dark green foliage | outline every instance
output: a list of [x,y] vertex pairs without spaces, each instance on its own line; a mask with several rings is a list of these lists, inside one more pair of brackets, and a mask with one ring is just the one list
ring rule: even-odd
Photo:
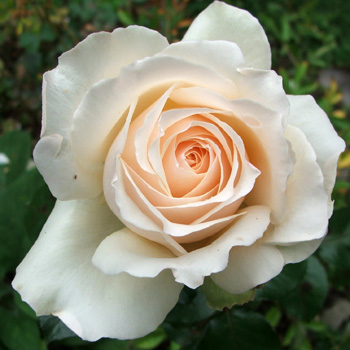
[[280,342],[278,336],[271,327],[264,317],[258,313],[251,311],[240,309],[234,309],[228,312],[228,310],[209,322],[205,334],[198,347],[199,350],[208,350],[213,349],[220,344],[220,350],[248,350],[252,349],[259,350],[267,349],[272,350],[276,350],[281,349]]

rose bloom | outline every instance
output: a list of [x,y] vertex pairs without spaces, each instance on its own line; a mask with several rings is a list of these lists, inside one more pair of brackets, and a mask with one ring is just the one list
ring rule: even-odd
[[284,265],[304,260],[317,249],[327,231],[328,219],[332,212],[331,192],[335,181],[337,161],[345,143],[338,137],[326,115],[310,96],[287,96],[282,87],[282,79],[271,69],[271,52],[267,38],[259,22],[246,11],[215,1],[195,19],[181,42],[169,45],[165,38],[153,30],[137,26],[94,34],[60,57],[58,67],[44,75],[42,135],[34,151],[34,160],[57,202],[37,241],[18,268],[13,286],[38,315],[52,314],[57,316],[80,337],[91,341],[104,337],[125,339],[143,336],[156,328],[174,306],[184,285],[194,289],[201,286],[206,275],[227,292],[239,294],[266,282],[280,273]]

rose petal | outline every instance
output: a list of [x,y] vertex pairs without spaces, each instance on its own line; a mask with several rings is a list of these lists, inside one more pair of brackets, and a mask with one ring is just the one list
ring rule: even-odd
[[40,139],[35,148],[33,155],[36,165],[43,176],[45,181],[49,186],[51,192],[54,196],[63,200],[67,200],[73,196],[78,199],[97,196],[102,190],[102,167],[87,171],[76,159],[67,146],[61,135],[54,134],[49,136],[45,136]]
[[[55,197],[62,200],[86,198],[94,197],[101,192],[101,186],[96,186],[96,182],[100,181],[102,171],[97,171],[101,164],[96,166],[91,166],[89,158],[79,157],[72,153],[71,146],[71,127],[73,116],[85,93],[98,81],[118,76],[121,68],[135,61],[154,54],[165,48],[168,44],[167,40],[155,31],[142,27],[132,26],[125,29],[117,29],[112,33],[96,33],[89,36],[74,48],[62,55],[59,59],[59,64],[57,68],[44,74],[43,81],[43,106],[42,137],[60,134],[63,138],[61,146],[57,150],[55,158],[40,161],[41,154],[47,143],[47,139],[38,147],[35,157],[38,169],[44,177]],[[79,184],[75,180],[72,184],[70,172],[77,176]],[[48,161],[51,167],[46,166]],[[62,185],[67,182],[67,186]]]
[[156,223],[146,214],[136,204],[125,191],[126,186],[124,177],[125,171],[123,167],[123,162],[120,157],[120,153],[123,149],[127,135],[128,127],[130,120],[128,120],[121,132],[122,137],[116,139],[112,146],[105,163],[104,176],[104,193],[106,201],[111,209],[130,229],[146,238],[159,243],[165,246],[177,255],[181,254],[185,252],[184,248],[173,239],[162,231]]
[[[235,192],[244,196],[249,193],[256,179],[260,174],[259,170],[250,164],[246,158],[246,153],[245,146],[241,138],[229,124],[222,121],[221,118],[229,121],[232,116],[232,112],[228,109],[228,113],[225,109],[224,111],[204,108],[188,108],[181,110],[171,110],[163,113],[163,117],[160,121],[160,128],[166,132],[168,131],[174,137],[183,130],[177,127],[178,122],[181,118],[181,116],[186,116],[191,114],[196,115],[196,118],[210,121],[222,129],[231,141],[231,147],[235,146],[235,152],[237,151],[240,159],[241,167],[240,171],[244,173],[239,183],[233,181],[236,179],[236,170],[233,168],[231,175],[230,181],[227,182],[226,188],[215,196],[210,199],[215,202],[224,201],[232,197],[232,191],[235,183]],[[226,146],[226,154],[231,153]],[[177,89],[172,92],[177,96]],[[244,193],[240,192],[244,187]],[[182,88],[178,90],[184,91]],[[233,158],[237,159],[237,155]],[[188,92],[191,94],[192,90]]]
[[[133,227],[133,230],[142,236],[160,243],[164,242],[164,238],[169,244],[173,239],[180,243],[187,243],[201,240],[217,232],[226,226],[237,216],[236,213],[210,221],[193,224],[192,225],[180,224],[170,221],[159,212],[150,202],[147,198],[136,185],[126,167],[124,164],[123,168],[124,174],[123,183],[125,190],[120,192],[119,196],[124,197],[119,199],[116,193],[115,204],[112,204],[114,209],[123,222],[129,222],[126,226]],[[139,216],[133,216],[123,211],[124,208],[119,206],[123,199],[129,201],[139,209]],[[147,222],[147,218],[157,225],[152,233],[142,225],[140,219]],[[122,187],[119,180],[112,183],[115,189]]]
[[277,244],[287,244],[313,240],[321,238],[326,234],[328,223],[328,195],[324,188],[322,172],[316,160],[316,156],[310,144],[303,133],[295,127],[289,126],[286,131],[286,137],[290,142],[295,153],[296,161],[293,172],[288,180],[286,192],[287,204],[287,214],[285,218],[273,231],[267,238],[266,242]]
[[230,41],[237,44],[243,52],[246,62],[249,67],[264,69],[270,69],[271,65],[271,50],[265,33],[262,27],[256,18],[246,11],[235,7],[230,6],[222,2],[215,1],[202,12],[198,15],[189,28],[183,39],[184,41],[189,40],[223,40]]
[[44,74],[43,97],[43,125],[42,136],[58,133],[65,137],[69,138],[69,127],[72,121],[73,115],[84,95],[96,82],[119,76],[120,69],[140,59],[156,54],[168,46],[167,39],[157,32],[144,27],[131,26],[125,29],[120,27],[112,33],[103,32],[91,34],[74,48],[60,56],[58,68]]
[[[138,177],[140,171],[132,169],[138,162],[132,162],[133,166],[129,167],[127,161],[134,157],[133,144],[125,145],[130,157],[124,161],[118,154],[124,149],[124,143],[119,141],[119,136],[110,149],[105,165],[104,178],[104,184],[106,200],[113,211],[123,222],[135,232],[146,238],[165,245],[174,252],[181,253],[181,246],[174,244],[174,240],[169,236],[174,236],[177,242],[183,243],[203,239],[221,229],[235,218],[234,212],[236,208],[232,202],[242,199],[252,188],[259,171],[246,160],[243,142],[235,132],[217,118],[205,114],[206,118],[217,124],[234,139],[235,146],[239,149],[242,166],[241,172],[243,180],[238,182],[234,188],[233,184],[235,171],[222,192],[203,203],[205,205],[215,202],[223,201],[217,209],[210,207],[208,213],[200,220],[199,215],[203,214],[199,208],[193,225],[186,225],[168,220],[161,212],[165,208],[155,208],[152,203],[152,199],[146,194],[145,190],[150,193]],[[191,111],[186,109],[174,114],[175,119],[190,115]],[[162,124],[163,118],[159,124],[162,130],[166,132],[166,126]],[[128,131],[124,128],[122,135],[125,139]],[[164,120],[169,121],[168,115]],[[138,124],[138,118],[134,120]],[[142,191],[137,185],[141,185]]]
[[136,278],[126,274],[121,274],[117,276],[107,276],[93,266],[91,260],[96,248],[105,237],[122,226],[105,204],[101,204],[96,200],[57,202],[57,203],[38,240],[19,267],[13,283],[14,288],[19,292],[24,300],[32,306],[38,315],[51,313],[59,317],[76,333],[85,340],[94,341],[102,337],[125,339],[140,337],[154,330],[163,320],[172,307],[176,304],[182,285],[175,282],[170,272],[165,271],[154,279]]
[[223,289],[234,294],[241,294],[252,288],[253,288],[268,281],[280,273],[284,265],[283,257],[280,251],[274,246],[266,246],[259,243],[259,240],[256,244],[245,247],[235,247],[231,250],[227,267],[224,271],[211,275],[212,280]]
[[[244,98],[256,102],[280,115],[279,117],[284,127],[286,126],[290,108],[288,99],[284,91],[282,83],[282,78],[273,71],[268,71],[246,68],[235,69],[233,76],[233,80],[239,89],[239,94],[234,98]],[[171,97],[174,101],[188,106],[203,107],[207,107],[216,109],[220,109],[224,108],[222,102],[225,98],[208,89],[208,93],[201,87],[196,86],[186,88],[178,89],[173,92]]]
[[[125,164],[128,170],[128,171],[136,185],[141,191],[143,194],[147,193],[150,201],[153,206],[158,207],[174,207],[182,209],[183,214],[187,215],[187,210],[192,207],[198,207],[198,203],[209,199],[214,196],[218,186],[211,191],[200,196],[196,197],[182,197],[178,198],[169,196],[158,191],[148,183],[136,172],[127,164]],[[192,211],[189,216],[193,218],[194,213]],[[217,203],[213,203],[212,205],[217,205]],[[206,207],[205,211],[206,213],[208,209]],[[183,209],[186,208],[186,210]]]
[[214,41],[202,40],[200,41],[183,41],[172,44],[163,50],[159,55],[167,55],[180,58],[212,69],[221,75],[234,80],[237,75],[237,68],[242,68],[246,67],[245,61],[241,49],[234,43],[226,41]]
[[284,217],[286,212],[285,201],[285,190],[287,180],[293,169],[293,163],[291,158],[289,146],[284,136],[283,119],[283,115],[267,108],[262,105],[247,99],[238,99],[230,101],[215,92],[205,89],[197,87],[191,88],[180,88],[173,91],[171,97],[175,102],[180,104],[195,105],[198,107],[206,107],[224,111],[220,116],[221,121],[232,127],[233,130],[240,136],[243,141],[249,160],[261,173],[257,180],[253,190],[247,198],[248,204],[257,204],[268,205],[272,210],[272,220],[279,223]]
[[239,73],[234,81],[237,85],[240,91],[242,98],[251,100],[260,104],[280,115],[283,126],[286,126],[290,108],[288,99],[283,88],[282,77],[273,71],[267,71],[248,68],[242,68],[237,70]]
[[285,264],[290,263],[296,263],[304,260],[314,253],[320,245],[324,238],[308,241],[282,246],[276,246],[282,254]]
[[[136,97],[140,97],[138,106],[135,114],[142,112],[161,96],[169,87],[178,82],[182,82],[191,85],[208,87],[228,97],[235,96],[237,91],[234,83],[211,70],[174,57],[164,56],[158,56],[137,61],[122,70],[117,78],[103,81],[93,86],[86,94],[82,102],[77,109],[74,116],[72,136],[72,149],[79,159],[88,162],[103,162],[111,144],[119,132],[122,126],[117,124],[131,103]],[[147,93],[146,99],[142,99],[142,95]],[[85,144],[88,138],[89,144]]]
[[244,213],[219,237],[210,244],[177,257],[171,257],[171,253],[164,250],[164,248],[135,234],[127,228],[116,232],[107,237],[99,246],[93,258],[93,263],[106,274],[114,275],[122,272],[126,272],[134,276],[141,277],[153,277],[158,275],[162,270],[171,269],[177,282],[182,283],[191,288],[196,288],[202,284],[204,277],[216,272],[222,271],[227,265],[228,256],[232,246],[249,246],[262,236],[270,221],[270,212],[268,208],[263,206],[254,206],[243,209],[240,214]]
[[[324,178],[324,184],[327,192],[330,196],[334,186],[336,175],[336,166],[340,153],[344,151],[345,147],[345,143],[336,133],[327,115],[317,104],[312,96],[288,96],[291,108],[290,113],[289,123],[297,127],[303,132],[315,151],[318,163],[322,171]],[[315,132],[315,125],[317,125],[317,132]],[[332,211],[331,209],[329,214],[330,216]]]
[[[176,153],[177,144],[187,136],[191,139],[198,136],[194,131],[200,131],[200,135],[212,136],[220,140],[219,145],[223,147],[226,153],[226,158],[232,164],[232,140],[227,136],[225,137],[222,132],[214,125],[221,121],[216,118],[210,117],[209,113],[221,113],[211,109],[199,108],[180,108],[166,111],[163,112],[159,120],[160,137],[154,140],[150,146],[150,159],[153,159],[153,168],[157,169],[157,171],[164,183],[168,183],[168,178],[164,175],[167,171],[170,182],[172,177],[177,181],[182,176],[176,176],[175,173],[180,172],[185,173],[183,177],[190,176],[192,180],[198,184],[204,176],[204,173],[200,174],[194,173],[183,168],[179,168],[177,164]],[[194,185],[184,181],[181,183],[190,189],[194,189]],[[163,167],[164,163],[171,161],[170,163],[175,170],[174,174],[169,166]],[[189,194],[185,196],[196,196],[195,192],[192,193],[184,190],[181,185],[180,190]],[[160,153],[164,159],[162,161],[155,156]],[[195,125],[203,127],[194,129]],[[229,140],[231,145],[227,144]],[[207,123],[211,121],[214,123]]]
[[[128,139],[131,138],[130,142],[134,144],[134,146],[137,163],[142,169],[151,173],[154,173],[153,169],[149,161],[148,152],[148,146],[152,132],[155,128],[160,117],[162,111],[168,99],[170,94],[175,86],[172,86],[163,94],[155,104],[153,108],[146,114],[143,120],[143,124],[135,129],[134,135],[129,135],[133,128],[133,124],[130,126]],[[128,145],[126,145],[125,151],[129,152]]]

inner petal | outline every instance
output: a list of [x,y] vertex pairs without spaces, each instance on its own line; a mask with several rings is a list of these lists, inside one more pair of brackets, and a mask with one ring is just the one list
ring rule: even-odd
[[211,150],[207,144],[202,144],[201,142],[195,141],[191,142],[187,141],[185,142],[181,142],[178,146],[175,152],[176,153],[176,157],[180,167],[188,168],[198,174],[204,173],[208,171],[210,160],[210,156]]

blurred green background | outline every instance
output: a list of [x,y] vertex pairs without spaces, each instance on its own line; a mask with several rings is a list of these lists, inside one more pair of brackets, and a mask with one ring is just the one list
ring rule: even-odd
[[[348,148],[339,161],[338,178],[334,192],[335,210],[330,223],[330,232],[318,251],[305,262],[286,266],[281,274],[258,291],[253,302],[220,312],[207,308],[202,290],[184,290],[177,305],[157,331],[142,339],[131,341],[103,339],[95,343],[88,343],[79,339],[57,319],[51,316],[37,318],[34,313],[10,287],[15,269],[36,239],[54,204],[54,200],[31,160],[32,149],[39,137],[41,118],[41,93],[42,73],[57,66],[57,58],[61,53],[70,49],[89,34],[98,31],[111,31],[115,28],[136,24],[156,29],[172,42],[180,40],[194,17],[212,2],[205,0],[169,0],[155,1],[133,0],[32,0],[0,0],[0,349],[21,350],[92,349],[101,350],[138,349],[201,350],[211,349],[268,350],[283,349],[306,350],[350,350],[350,222],[349,195],[350,153]],[[336,129],[349,146],[350,138],[349,102],[350,90],[350,1],[301,0],[238,0],[226,2],[248,10],[260,20],[271,43],[273,55],[273,67],[284,79],[284,88],[288,94],[312,94],[327,113]],[[8,164],[1,154],[5,154],[9,160]]]

